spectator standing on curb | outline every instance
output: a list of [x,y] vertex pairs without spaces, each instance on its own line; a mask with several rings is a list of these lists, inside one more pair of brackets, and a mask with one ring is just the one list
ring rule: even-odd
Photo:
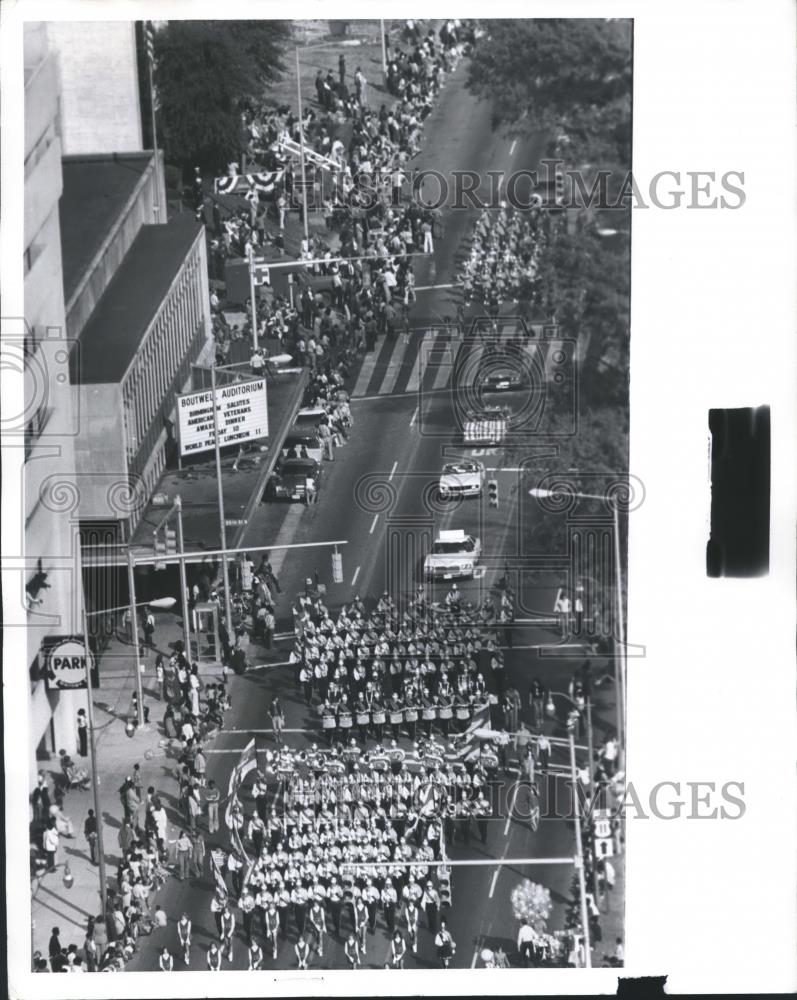
[[56,819],[50,819],[42,837],[43,848],[47,857],[47,868],[48,872],[54,872],[56,869],[56,857],[59,845],[60,839],[56,826]]
[[192,844],[191,861],[193,874],[197,877],[201,877],[204,872],[204,866],[206,851],[204,839],[202,833],[197,829],[192,836]]
[[189,876],[189,865],[191,857],[192,847],[192,843],[187,831],[182,829],[178,838],[176,846],[178,865],[178,878],[182,881],[186,880]]
[[217,832],[219,828],[219,812],[220,792],[211,778],[208,783],[205,795],[207,804],[208,818],[208,830],[211,834]]

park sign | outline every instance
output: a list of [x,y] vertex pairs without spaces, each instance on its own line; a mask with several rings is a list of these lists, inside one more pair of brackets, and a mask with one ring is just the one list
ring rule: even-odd
[[[48,690],[66,690],[87,689],[86,669],[87,665],[87,654],[83,638],[75,636],[50,637],[42,647],[42,652],[44,659],[44,676]],[[88,664],[93,671],[95,666],[92,653],[88,651]]]
[[[265,378],[255,378],[216,387],[216,404],[220,447],[236,445],[268,436],[267,390]],[[211,389],[177,396],[177,419],[181,457],[214,449],[215,445],[215,431]]]

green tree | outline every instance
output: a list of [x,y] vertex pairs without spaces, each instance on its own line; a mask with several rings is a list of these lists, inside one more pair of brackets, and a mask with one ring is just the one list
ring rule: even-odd
[[580,159],[599,158],[604,161],[626,163],[630,154],[630,112],[631,64],[630,27],[629,22],[599,19],[514,19],[485,21],[486,37],[479,41],[470,64],[468,82],[474,93],[493,102],[495,124],[509,125],[516,130],[541,130],[569,136],[569,154]]
[[155,34],[155,47],[158,120],[167,160],[187,168],[197,164],[205,171],[219,171],[232,158],[237,158],[242,144],[241,110],[264,99],[266,86],[282,72],[281,51],[290,33],[289,23],[281,21],[178,21],[174,20]]

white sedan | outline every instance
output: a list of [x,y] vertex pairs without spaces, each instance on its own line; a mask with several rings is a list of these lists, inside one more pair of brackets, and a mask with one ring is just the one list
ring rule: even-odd
[[440,495],[444,498],[459,496],[480,496],[483,488],[485,471],[482,463],[470,460],[463,460],[449,463],[444,466],[440,475],[439,488]]

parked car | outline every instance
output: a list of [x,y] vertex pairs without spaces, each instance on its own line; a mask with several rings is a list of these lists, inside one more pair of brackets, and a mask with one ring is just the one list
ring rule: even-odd
[[282,451],[288,450],[288,457],[309,458],[319,463],[323,460],[324,450],[323,445],[319,436],[315,429],[311,427],[305,428],[293,426],[289,431],[282,444]]
[[292,501],[297,500],[304,501],[307,493],[307,480],[311,478],[317,494],[320,488],[321,470],[320,463],[310,458],[286,458],[279,462],[274,472],[267,482],[262,501]]

